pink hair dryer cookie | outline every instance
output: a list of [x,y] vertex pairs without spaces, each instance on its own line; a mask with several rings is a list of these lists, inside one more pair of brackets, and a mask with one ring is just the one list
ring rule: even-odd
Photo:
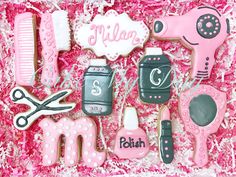
[[183,44],[187,47],[193,50],[192,70],[191,75],[192,78],[201,79],[208,79],[209,77],[215,61],[214,55],[216,50],[224,41],[227,36],[230,32],[229,20],[222,15],[213,7],[201,6],[194,9],[182,16],[176,16],[160,18],[155,20],[154,23],[153,33],[155,37],[166,40],[171,39],[180,39]]
[[181,93],[179,103],[180,116],[182,117],[185,126],[185,130],[191,133],[195,136],[196,142],[195,149],[194,162],[198,165],[196,166],[202,167],[208,163],[207,144],[207,138],[210,134],[215,133],[218,129],[220,125],[223,120],[226,109],[226,94],[208,85],[198,85],[186,91]]

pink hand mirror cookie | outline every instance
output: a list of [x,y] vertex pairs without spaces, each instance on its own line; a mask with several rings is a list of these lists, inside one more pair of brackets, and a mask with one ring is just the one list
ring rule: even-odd
[[154,36],[160,39],[168,40],[173,39],[180,39],[183,44],[187,47],[193,50],[193,55],[191,76],[192,78],[201,79],[208,79],[214,64],[215,59],[214,55],[216,50],[224,41],[227,36],[230,32],[229,20],[219,13],[217,9],[211,7],[201,6],[194,9],[182,16],[178,16],[166,17],[154,20],[154,27],[153,32]]
[[180,115],[184,122],[185,130],[191,133],[195,136],[196,143],[195,147],[194,162],[200,167],[202,167],[208,163],[207,144],[207,138],[210,134],[215,133],[218,129],[220,125],[223,120],[226,108],[226,94],[208,85],[198,85],[182,93],[181,93],[179,101],[179,107]]

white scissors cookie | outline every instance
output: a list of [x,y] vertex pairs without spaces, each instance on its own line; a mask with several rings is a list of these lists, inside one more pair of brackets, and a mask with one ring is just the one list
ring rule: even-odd
[[25,104],[29,105],[31,109],[29,111],[17,114],[14,118],[14,125],[17,129],[21,130],[25,130],[30,127],[31,124],[42,115],[51,115],[70,111],[70,110],[74,109],[75,105],[75,103],[62,104],[58,103],[64,98],[71,94],[72,90],[66,89],[53,94],[47,98],[46,98],[42,101],[39,100],[30,94],[22,87],[16,87],[11,91],[10,96],[13,102],[19,104]]

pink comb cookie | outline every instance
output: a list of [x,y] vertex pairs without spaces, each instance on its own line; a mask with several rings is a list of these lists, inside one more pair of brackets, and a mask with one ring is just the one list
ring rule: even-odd
[[214,55],[216,50],[224,41],[230,31],[229,20],[227,19],[217,11],[217,9],[210,7],[203,6],[195,8],[182,16],[178,16],[166,17],[159,19],[154,20],[154,26],[153,33],[155,37],[166,40],[171,39],[180,39],[183,44],[187,47],[193,50],[192,70],[191,75],[192,78],[201,79],[208,79],[209,77],[215,61]]
[[59,150],[58,146],[60,141],[60,136],[65,135],[65,165],[70,166],[76,165],[79,159],[79,153],[80,155],[79,147],[78,143],[79,143],[78,137],[81,135],[83,139],[82,150],[82,157],[85,164],[90,167],[96,167],[102,165],[105,160],[106,156],[106,152],[98,152],[96,149],[96,140],[97,132],[96,125],[93,120],[88,118],[84,117],[74,121],[68,118],[60,119],[56,124],[52,119],[46,118],[41,121],[39,125],[43,130],[43,137],[44,141],[43,146],[43,163],[45,166],[49,166],[55,163],[58,159],[59,154]]
[[59,10],[52,13],[53,14],[47,13],[43,14],[41,18],[40,31],[40,38],[43,48],[42,54],[44,59],[41,81],[44,85],[52,87],[56,84],[59,77],[59,73],[57,63],[58,56],[58,52],[63,50],[67,51],[70,50],[70,29],[69,24],[68,15],[67,11]]
[[14,34],[15,56],[16,54],[15,63],[15,75],[17,85],[30,86],[34,84],[35,65],[35,61],[37,58],[37,52],[35,43],[36,39],[35,34],[35,18],[33,14],[28,12],[26,13],[20,14],[16,16],[15,21]]

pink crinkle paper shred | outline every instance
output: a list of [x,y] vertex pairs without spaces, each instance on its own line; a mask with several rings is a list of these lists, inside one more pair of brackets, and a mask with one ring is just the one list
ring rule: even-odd
[[[215,176],[236,176],[236,129],[235,125],[236,119],[236,62],[235,58],[236,38],[236,0],[201,0],[197,1],[191,0],[182,1],[172,0],[87,0],[83,1],[77,0],[54,0],[50,1],[40,0],[17,0],[13,1],[1,0],[0,5],[0,110],[0,176],[6,177],[55,176],[63,177],[92,176],[165,176],[173,177],[178,176],[210,177]],[[108,10],[113,9],[120,13],[126,12],[133,20],[143,21],[150,29],[154,18],[172,15],[181,15],[200,5],[206,5],[215,7],[230,20],[231,33],[220,48],[215,52],[216,62],[210,79],[204,82],[222,91],[227,93],[227,108],[223,122],[217,132],[209,136],[207,143],[209,158],[209,162],[204,168],[197,168],[192,161],[194,150],[194,137],[186,132],[178,111],[178,96],[181,91],[191,87],[189,76],[189,69],[191,65],[191,52],[185,48],[178,42],[158,41],[151,36],[145,45],[143,49],[138,48],[134,50],[126,57],[120,57],[115,61],[109,63],[113,69],[117,69],[114,88],[114,101],[113,112],[110,116],[92,117],[98,126],[98,149],[108,151],[107,159],[101,167],[93,168],[86,167],[82,161],[72,167],[66,167],[62,156],[56,165],[49,167],[42,166],[42,131],[38,125],[43,116],[26,131],[19,131],[13,125],[13,115],[27,110],[28,106],[15,104],[10,100],[9,93],[16,84],[14,78],[14,19],[17,14],[28,12],[36,13],[38,29],[40,22],[40,15],[45,12],[52,12],[60,8],[68,11],[71,26],[73,30],[78,22],[90,22],[96,14],[103,14]],[[161,162],[159,155],[158,136],[159,106],[152,104],[146,104],[141,102],[138,95],[137,77],[138,63],[143,55],[145,47],[161,47],[164,52],[170,59],[172,64],[175,68],[176,75],[173,79],[171,100],[166,104],[170,107],[173,131],[175,158],[171,164],[167,165]],[[40,82],[40,75],[42,67],[41,51],[42,47],[38,35],[38,63],[39,75],[35,87],[28,87],[27,90],[42,99],[54,92],[67,87],[75,90],[66,100],[77,103],[76,108],[70,112],[49,117],[57,120],[66,116],[74,119],[84,115],[81,110],[81,99],[82,79],[84,71],[88,65],[90,58],[96,58],[95,54],[89,50],[83,50],[75,42],[72,33],[72,50],[68,52],[61,52],[59,56],[59,66],[61,81],[55,88],[44,87]],[[116,133],[120,127],[124,109],[127,105],[136,107],[138,112],[140,126],[147,131],[151,147],[149,153],[144,159],[125,160],[119,159],[113,152],[114,142]],[[69,71],[72,71],[68,80],[63,80]]]

